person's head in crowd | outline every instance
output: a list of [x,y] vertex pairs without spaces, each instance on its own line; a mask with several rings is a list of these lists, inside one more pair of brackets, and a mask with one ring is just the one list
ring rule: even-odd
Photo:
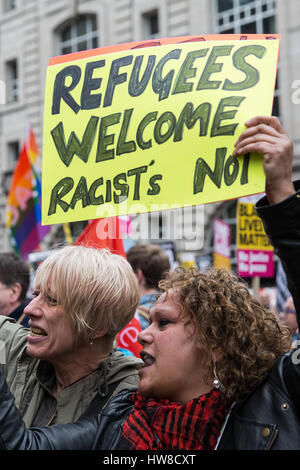
[[265,290],[261,291],[263,292],[260,292],[260,301],[263,306],[268,309],[270,309],[272,308],[271,301],[270,293]]
[[30,271],[28,263],[16,254],[11,252],[2,252],[0,255],[0,315],[8,316],[26,300],[26,296],[29,288],[30,280]]
[[34,282],[34,298],[24,310],[30,319],[29,324],[31,328],[29,333],[27,351],[32,356],[47,360],[56,366],[68,361],[70,363],[87,360],[92,357],[95,364],[106,359],[112,348],[115,335],[130,321],[134,314],[139,299],[136,278],[131,267],[124,257],[114,254],[107,250],[100,250],[79,246],[67,246],[55,252],[42,262],[37,270]]
[[295,308],[292,296],[291,296],[289,297],[288,297],[284,305],[284,311],[279,313],[279,317],[282,322],[289,327],[290,330],[292,334],[296,334],[295,333],[298,328]]
[[169,258],[165,251],[161,249],[158,245],[150,244],[137,244],[128,250],[126,254],[127,259],[136,275],[138,281],[140,296],[142,296],[148,293],[154,293],[158,291],[158,286],[159,282],[170,269],[170,263]]
[[291,343],[289,331],[284,325],[280,326],[276,315],[265,309],[258,300],[251,296],[246,285],[239,278],[225,270],[213,270],[206,272],[200,272],[195,268],[178,268],[159,283],[159,287],[163,291],[151,313],[151,325],[138,336],[143,348],[141,355],[146,364],[140,371],[140,381],[139,390],[143,395],[185,402],[211,390],[217,385],[223,390],[224,400],[228,403],[239,400],[259,383],[265,374],[282,354],[289,350]]

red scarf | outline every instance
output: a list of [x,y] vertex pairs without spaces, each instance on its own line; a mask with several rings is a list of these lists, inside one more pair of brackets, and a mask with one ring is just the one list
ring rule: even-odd
[[161,399],[157,400],[143,397],[138,392],[132,395],[135,404],[133,412],[129,416],[123,426],[121,444],[121,448],[135,450],[157,450],[161,449],[176,450],[210,450],[215,448],[220,431],[225,418],[226,412],[222,400],[221,394],[218,390],[214,389],[212,391],[188,402],[184,404],[170,401],[166,399]]

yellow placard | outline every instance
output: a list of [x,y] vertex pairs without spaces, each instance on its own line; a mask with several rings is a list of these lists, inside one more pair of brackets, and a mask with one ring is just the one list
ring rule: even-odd
[[246,203],[238,202],[237,207],[237,238],[236,242],[238,250],[254,250],[273,251],[274,249],[269,240],[265,232],[263,224],[261,219],[256,213],[254,204],[250,203]]
[[231,262],[230,258],[224,256],[219,254],[219,253],[214,252],[213,257],[213,263],[215,268],[218,269],[223,268],[228,270],[229,272],[231,269]]
[[85,57],[50,65],[47,70],[44,119],[42,184],[42,224],[50,224],[161,210],[231,199],[264,191],[265,178],[260,155],[243,156],[236,159],[232,157],[234,143],[245,128],[244,123],[253,116],[271,114],[280,39],[243,41],[225,40],[190,42],[135,49]]

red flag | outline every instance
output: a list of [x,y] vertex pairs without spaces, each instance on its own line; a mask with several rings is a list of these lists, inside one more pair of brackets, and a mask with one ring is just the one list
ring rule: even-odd
[[125,327],[117,334],[116,339],[117,348],[122,350],[123,349],[128,350],[133,353],[134,356],[140,358],[139,354],[143,346],[136,340],[138,335],[141,330],[141,326],[139,321],[136,315],[129,323],[126,327]]
[[108,248],[112,252],[120,255],[126,257],[125,251],[124,250],[123,241],[121,236],[120,225],[118,217],[111,217],[109,218],[98,219],[90,221],[90,222],[77,239],[74,244],[87,246],[99,249]]

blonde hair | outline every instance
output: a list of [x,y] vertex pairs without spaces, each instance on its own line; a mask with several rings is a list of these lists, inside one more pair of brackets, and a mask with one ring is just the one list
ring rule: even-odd
[[65,313],[69,318],[74,336],[74,341],[87,340],[96,332],[102,330],[112,337],[116,335],[133,317],[138,303],[139,297],[136,277],[130,265],[124,257],[114,254],[106,249],[98,250],[93,248],[81,246],[66,246],[50,255],[38,268],[34,282],[34,287],[47,296],[54,297],[56,302],[63,308]]

